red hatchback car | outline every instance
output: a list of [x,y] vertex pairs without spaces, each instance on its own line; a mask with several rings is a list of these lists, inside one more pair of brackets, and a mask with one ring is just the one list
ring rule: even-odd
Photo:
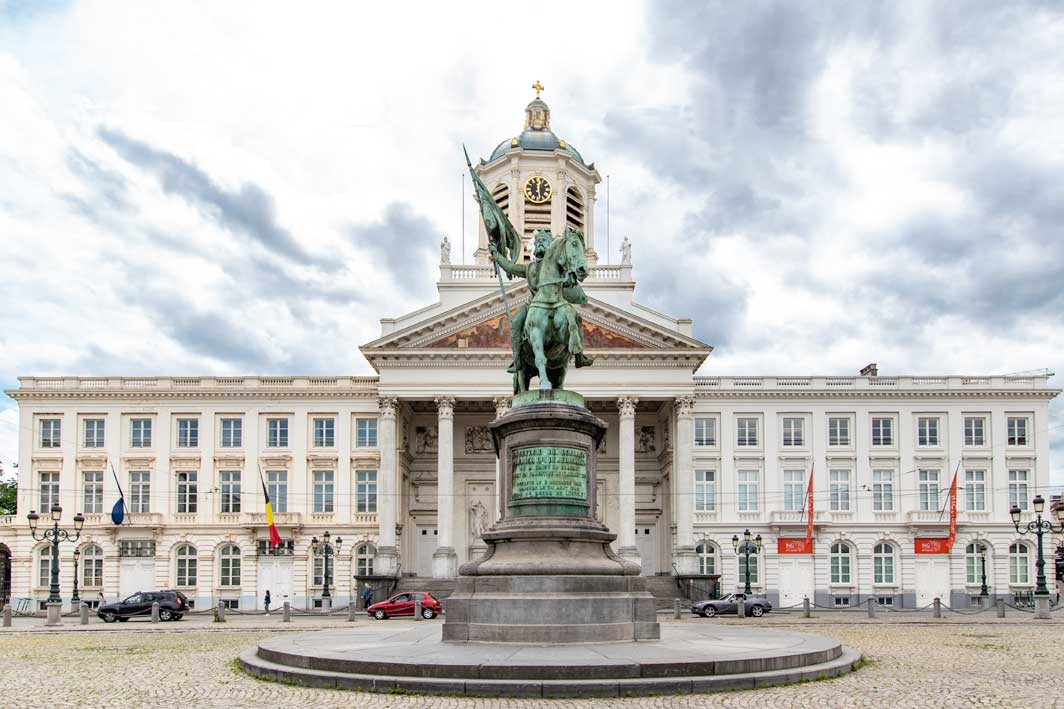
[[426,592],[404,592],[393,595],[390,599],[373,604],[367,609],[367,613],[372,617],[378,620],[382,620],[390,617],[413,616],[415,609],[415,601],[421,601],[421,616],[426,619],[431,619],[439,615],[442,609],[440,601],[431,594]]

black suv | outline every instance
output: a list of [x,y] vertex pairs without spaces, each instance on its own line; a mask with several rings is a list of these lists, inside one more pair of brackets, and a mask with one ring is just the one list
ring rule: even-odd
[[110,623],[117,621],[127,622],[131,617],[142,617],[150,620],[153,602],[159,602],[159,617],[161,621],[173,621],[180,620],[185,612],[190,610],[187,597],[182,592],[170,590],[152,592],[139,592],[119,602],[103,604],[96,609],[97,616],[105,622]]

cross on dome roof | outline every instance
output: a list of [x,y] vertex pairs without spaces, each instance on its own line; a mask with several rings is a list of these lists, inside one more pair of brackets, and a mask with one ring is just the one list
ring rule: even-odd
[[540,92],[544,90],[545,87],[540,83],[538,78],[532,86],[532,87],[536,92],[536,98],[539,98]]

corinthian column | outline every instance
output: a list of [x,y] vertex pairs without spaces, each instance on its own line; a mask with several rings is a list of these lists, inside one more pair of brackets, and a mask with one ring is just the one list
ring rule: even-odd
[[[504,497],[501,462],[498,456],[496,456],[495,467],[495,492],[496,500],[495,521],[501,520],[508,501]],[[511,404],[511,397],[507,396],[500,396],[493,399],[497,419],[501,417],[509,411]]]
[[454,578],[457,574],[457,556],[454,547],[454,505],[453,422],[455,401],[453,397],[435,397],[438,410],[437,522],[438,534],[438,544],[433,556],[433,578]]
[[619,501],[620,525],[618,543],[618,553],[621,557],[641,564],[639,551],[635,543],[635,437],[634,428],[636,409],[638,398],[626,396],[617,398],[619,414]]
[[374,561],[374,573],[387,576],[396,575],[399,570],[399,556],[396,544],[396,527],[398,504],[398,475],[396,453],[396,419],[398,404],[397,398],[386,397],[380,399],[379,405],[380,411],[379,439],[380,451],[380,472],[378,510],[379,535],[376,554]]
[[694,483],[693,476],[693,426],[694,398],[689,396],[676,398],[677,419],[673,494],[676,528],[676,546],[673,552],[673,562],[679,573],[683,575],[697,573],[697,558],[694,551],[693,508]]

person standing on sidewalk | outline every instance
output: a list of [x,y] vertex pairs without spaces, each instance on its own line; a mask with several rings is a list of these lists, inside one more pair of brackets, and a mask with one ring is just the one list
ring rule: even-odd
[[271,594],[268,588],[265,592],[264,603],[265,612],[268,616],[270,614]]
[[364,584],[363,589],[361,594],[363,603],[363,609],[367,611],[372,602],[373,591],[368,582]]

